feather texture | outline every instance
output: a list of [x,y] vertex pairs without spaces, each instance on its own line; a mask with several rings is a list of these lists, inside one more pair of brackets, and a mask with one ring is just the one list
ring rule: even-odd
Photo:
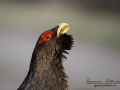
[[73,39],[71,35],[65,34],[63,34],[58,38],[57,39],[54,35],[49,41],[39,44],[40,38],[39,38],[37,43],[33,52],[31,61],[29,71],[25,79],[21,85],[18,89],[19,90],[64,90],[68,89],[67,79],[68,77],[64,71],[64,68],[62,63],[63,61],[63,59],[67,59],[67,57],[62,53],[70,54],[66,51],[71,49],[73,44]]

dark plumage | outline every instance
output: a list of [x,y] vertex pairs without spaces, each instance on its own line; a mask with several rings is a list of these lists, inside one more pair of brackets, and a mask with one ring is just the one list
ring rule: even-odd
[[68,27],[66,28],[64,27],[69,25],[65,23],[60,24],[62,25],[57,26],[54,28],[50,30],[44,32],[39,38],[37,42],[33,52],[31,61],[29,71],[25,79],[21,85],[18,89],[19,90],[66,90],[68,88],[67,79],[68,77],[64,71],[64,68],[62,64],[64,58],[65,60],[66,58],[66,57],[63,53],[69,53],[65,50],[70,50],[73,44],[73,39],[71,35],[66,34],[67,30],[68,32]]

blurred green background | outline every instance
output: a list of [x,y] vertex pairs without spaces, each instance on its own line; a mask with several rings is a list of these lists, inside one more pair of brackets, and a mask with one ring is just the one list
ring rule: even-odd
[[120,1],[116,0],[65,0],[67,1],[59,0],[37,0],[35,1],[27,1],[21,2],[23,1],[9,2],[0,2],[0,90],[16,90],[24,79],[28,71],[32,52],[39,36],[43,32],[52,28],[59,24],[64,22],[69,24],[71,28],[68,33],[73,35],[74,39],[74,46],[69,55],[67,55],[68,59],[64,63],[65,70],[69,77],[68,82],[69,86],[69,90],[120,90],[120,86],[118,83],[117,87],[104,87],[96,88],[92,85],[88,85],[83,82],[86,82],[87,78],[91,78],[93,80],[103,80],[103,81],[107,78],[109,78],[120,81],[120,24]]

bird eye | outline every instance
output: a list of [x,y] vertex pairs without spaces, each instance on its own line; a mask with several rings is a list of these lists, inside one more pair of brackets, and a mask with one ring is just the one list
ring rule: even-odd
[[51,37],[52,36],[46,36],[46,40],[49,40]]

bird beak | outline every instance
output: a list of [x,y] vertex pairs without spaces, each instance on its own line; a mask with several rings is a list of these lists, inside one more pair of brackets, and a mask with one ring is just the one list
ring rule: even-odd
[[65,34],[70,28],[70,26],[66,23],[62,23],[58,25],[60,26],[59,27],[57,32],[57,36],[58,38],[61,34]]

